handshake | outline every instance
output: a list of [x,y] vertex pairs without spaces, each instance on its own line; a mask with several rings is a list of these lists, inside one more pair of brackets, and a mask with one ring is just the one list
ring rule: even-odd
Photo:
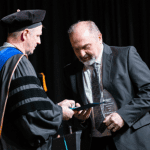
[[76,103],[76,105],[74,100],[66,100],[68,99],[64,100],[61,102],[57,104],[62,107],[63,119],[64,120],[68,120],[72,118],[73,116],[73,115],[77,118],[81,120],[85,120],[89,118],[91,112],[91,108],[90,108],[87,110],[80,111],[76,111],[69,108],[78,107],[80,107],[80,104],[78,103]]

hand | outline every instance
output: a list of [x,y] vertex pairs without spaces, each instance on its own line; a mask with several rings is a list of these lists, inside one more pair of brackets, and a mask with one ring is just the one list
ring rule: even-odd
[[111,114],[105,118],[106,119],[102,122],[106,124],[107,127],[108,125],[107,129],[112,130],[114,132],[115,132],[124,126],[124,121],[118,113],[113,113]]
[[[88,119],[90,115],[91,111],[91,108],[87,109],[89,110],[78,111],[74,111],[75,114],[74,115],[77,119],[84,120]],[[76,103],[76,107],[80,107],[81,105],[78,103]]]
[[74,111],[72,110],[67,106],[62,106],[63,118],[63,120],[68,120],[72,118],[74,114]]
[[64,100],[61,102],[57,104],[62,107],[63,116],[63,120],[67,120],[71,119],[74,114],[74,111],[69,108],[70,107],[74,107],[75,105],[75,101],[73,100]]
[[62,107],[62,106],[66,106],[71,107],[71,108],[75,106],[75,101],[73,100],[68,100],[66,99],[62,101],[57,104]]

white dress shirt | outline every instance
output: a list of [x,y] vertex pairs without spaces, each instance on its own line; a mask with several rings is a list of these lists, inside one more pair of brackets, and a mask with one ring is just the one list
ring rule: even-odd
[[[83,70],[82,74],[83,78],[83,83],[86,96],[87,99],[89,103],[93,103],[92,92],[91,78],[92,78],[93,67],[89,65],[85,66],[85,64]],[[100,71],[100,66],[102,62],[101,63],[102,58],[103,48],[102,51],[101,51],[99,56],[95,62],[97,63],[98,69],[97,67],[99,73]],[[99,82],[101,82],[100,73],[99,75]],[[103,94],[101,91],[101,96],[102,98]]]

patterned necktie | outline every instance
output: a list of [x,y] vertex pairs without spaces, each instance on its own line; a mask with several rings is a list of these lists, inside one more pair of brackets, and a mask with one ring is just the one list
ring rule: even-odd
[[[91,66],[93,66],[92,79],[92,90],[93,102],[95,103],[100,102],[101,94],[102,91],[101,90],[100,84],[99,77],[100,72],[98,72],[98,67],[100,66],[96,66],[96,63],[95,63]],[[101,125],[104,119],[103,115],[101,111],[100,105],[98,105],[93,108],[94,112],[95,128],[98,129],[99,129],[100,125],[100,123]],[[101,72],[101,69],[100,70]]]

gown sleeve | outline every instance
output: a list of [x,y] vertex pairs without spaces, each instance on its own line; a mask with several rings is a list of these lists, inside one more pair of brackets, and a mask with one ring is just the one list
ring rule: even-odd
[[53,103],[51,99],[48,98],[40,82],[32,65],[28,59],[24,56],[20,62],[19,63],[13,75],[11,83],[9,92],[9,96],[6,109],[6,121],[8,117],[9,118],[16,128],[29,144],[31,146],[35,147],[40,145],[49,139],[49,137],[55,135],[58,130],[61,124],[62,120],[62,108],[59,106]]

